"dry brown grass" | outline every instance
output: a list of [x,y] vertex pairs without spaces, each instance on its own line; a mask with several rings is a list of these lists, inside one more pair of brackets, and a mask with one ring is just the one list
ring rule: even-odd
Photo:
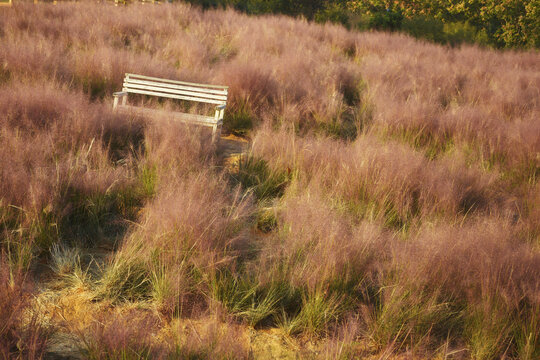
[[[21,356],[42,353],[46,342],[38,330],[29,349],[13,349],[20,336],[21,315],[30,304],[30,291],[8,274],[35,274],[61,252],[49,252],[53,243],[92,252],[98,246],[115,250],[104,263],[89,269],[84,280],[88,297],[114,308],[131,301],[151,310],[106,314],[85,330],[86,350],[95,358],[172,356],[210,358],[248,358],[249,351],[239,339],[238,326],[277,327],[294,336],[329,340],[323,356],[351,358],[381,352],[407,356],[534,359],[540,355],[540,206],[539,164],[540,144],[540,76],[537,52],[500,52],[468,46],[448,48],[417,41],[402,35],[350,32],[335,25],[319,25],[279,16],[250,17],[230,11],[202,11],[184,4],[122,7],[81,2],[54,5],[17,3],[0,14],[0,248],[3,255],[0,280],[9,313],[0,316],[10,324],[7,349]],[[231,86],[225,126],[231,132],[247,135],[252,141],[249,153],[239,161],[238,170],[226,171],[204,131],[165,121],[116,114],[111,111],[112,92],[120,90],[124,72]],[[160,345],[157,337],[181,319],[209,318],[218,318],[204,332],[179,330]],[[165,107],[182,105],[153,103]]]

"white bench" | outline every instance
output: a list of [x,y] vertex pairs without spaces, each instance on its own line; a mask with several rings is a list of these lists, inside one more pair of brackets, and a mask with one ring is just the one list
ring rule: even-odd
[[[212,127],[212,141],[215,141],[220,136],[226,104],[228,92],[228,86],[223,86],[191,83],[145,76],[126,73],[123,84],[122,91],[113,93],[114,98],[113,109],[124,111],[135,111],[149,116],[162,115],[165,117],[171,117],[177,120],[192,124],[207,126]],[[215,112],[214,116],[210,116],[190,114],[179,112],[173,112],[142,107],[130,106],[127,103],[127,98],[129,93],[198,102],[210,104],[216,104]]]

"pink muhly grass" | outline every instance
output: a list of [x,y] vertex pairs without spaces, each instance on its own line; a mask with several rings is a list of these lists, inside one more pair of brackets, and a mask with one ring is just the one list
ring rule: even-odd
[[23,273],[12,268],[8,263],[4,252],[2,251],[0,255],[0,320],[2,325],[0,327],[0,355],[4,358],[14,358],[41,359],[43,356],[50,339],[52,328],[44,324],[39,311],[32,302],[33,290],[30,283]]

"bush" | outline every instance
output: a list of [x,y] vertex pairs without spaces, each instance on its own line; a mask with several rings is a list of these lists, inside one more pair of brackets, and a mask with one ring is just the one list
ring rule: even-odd
[[350,14],[342,4],[329,2],[324,8],[317,11],[314,18],[315,22],[323,23],[328,22],[340,24],[347,26],[349,25],[349,16]]
[[[449,26],[445,31],[444,42],[455,44],[463,42],[477,42],[483,45],[487,44],[497,47],[508,47],[527,48],[538,47],[539,31],[540,24],[537,19],[540,12],[540,3],[536,1],[508,1],[503,3],[495,0],[468,1],[439,3],[427,1],[423,2],[402,2],[389,4],[378,0],[349,1],[350,8],[358,14],[367,14],[371,17],[370,22],[370,28],[393,30],[399,30],[399,17],[394,17],[393,14],[401,14],[405,15],[404,29],[419,37],[442,42],[440,38],[440,22]],[[426,34],[421,32],[427,30]]]
[[484,45],[488,45],[488,39],[485,31],[483,30],[479,31],[473,26],[466,22],[451,22],[445,23],[443,29],[446,42],[452,45],[456,45],[464,43]]
[[405,18],[402,26],[402,30],[416,38],[423,39],[443,44],[448,44],[454,46],[466,43],[484,45],[488,45],[488,39],[484,30],[479,31],[473,26],[466,22],[444,22],[433,17],[425,16],[416,16],[409,18]]
[[432,17],[424,16],[415,16],[413,17],[404,19],[402,25],[402,30],[407,33],[417,38],[422,38],[431,41],[441,43],[446,43],[446,38],[444,28],[444,23],[440,20],[436,19]]
[[369,28],[379,30],[395,31],[400,30],[402,25],[403,19],[403,14],[398,10],[387,10],[385,11],[372,13],[368,24]]

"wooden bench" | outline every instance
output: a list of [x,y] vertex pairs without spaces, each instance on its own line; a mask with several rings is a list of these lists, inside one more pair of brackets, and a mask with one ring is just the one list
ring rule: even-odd
[[[226,104],[228,92],[228,86],[223,86],[191,83],[145,76],[126,73],[123,84],[122,91],[113,93],[114,99],[113,108],[122,111],[135,111],[144,115],[154,116],[159,115],[192,124],[212,127],[212,141],[215,141],[220,136]],[[130,106],[127,103],[128,93],[189,101],[211,104],[217,105],[214,116],[210,116],[190,114],[160,110],[142,107]]]

